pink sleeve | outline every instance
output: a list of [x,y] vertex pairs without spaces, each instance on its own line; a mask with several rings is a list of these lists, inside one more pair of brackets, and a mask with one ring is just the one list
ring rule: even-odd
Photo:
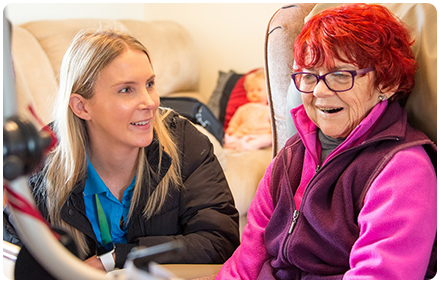
[[266,227],[273,212],[273,206],[272,199],[270,195],[270,178],[273,164],[273,160],[269,165],[260,183],[257,191],[248,211],[247,218],[248,223],[245,227],[243,232],[241,244],[226,263],[222,267],[219,273],[217,274],[216,279],[240,279],[249,280],[256,279],[264,262],[266,261],[267,257],[264,241],[264,232]]
[[423,279],[427,268],[436,232],[436,174],[428,156],[420,145],[397,153],[375,180],[366,195],[363,209],[360,213],[358,219],[360,230],[360,236],[353,246],[350,256],[350,263],[351,269],[344,274],[344,279]]

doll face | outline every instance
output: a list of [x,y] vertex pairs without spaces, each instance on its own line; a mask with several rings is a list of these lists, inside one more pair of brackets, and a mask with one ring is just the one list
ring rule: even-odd
[[267,96],[266,87],[264,79],[255,78],[250,81],[249,82],[247,86],[247,94],[246,94],[248,101],[258,103],[267,104],[268,100]]

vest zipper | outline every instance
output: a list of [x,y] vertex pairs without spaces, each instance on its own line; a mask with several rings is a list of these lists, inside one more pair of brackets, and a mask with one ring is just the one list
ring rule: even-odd
[[288,231],[288,234],[284,242],[283,247],[283,254],[284,258],[287,258],[287,243],[292,233],[296,223],[299,216],[299,211],[295,209],[294,213],[293,211],[292,221],[290,227]]
[[[285,260],[287,260],[287,243],[293,231],[298,219],[299,215],[299,211],[302,207],[311,185],[314,181],[316,177],[316,176],[321,169],[323,165],[317,165],[314,176],[312,178],[306,187],[300,207],[298,210],[296,208],[292,216],[292,220],[287,236],[284,241],[283,246],[283,255]],[[360,145],[353,148],[351,148],[334,156],[329,160],[326,162],[325,166],[330,162],[334,160],[335,158],[353,150],[358,150],[362,148],[364,148],[371,144],[372,144],[376,141],[374,139],[373,141],[365,142]]]
[[317,165],[316,169],[315,170],[315,174],[316,176],[316,172],[317,174],[320,169],[321,169],[321,165]]
[[304,193],[302,202],[299,209],[295,209],[292,216],[292,220],[289,228],[288,233],[283,245],[283,255],[286,260],[287,258],[287,243],[290,237],[293,232],[295,226],[297,222],[299,215],[299,211],[301,208],[303,201],[304,203],[304,198],[311,182],[315,177],[320,169],[321,169],[321,165],[319,165],[316,167],[315,174],[310,182],[307,186]]
[[293,214],[292,221],[288,232],[289,236],[293,231],[295,225],[299,216],[299,211],[297,210],[295,210]]

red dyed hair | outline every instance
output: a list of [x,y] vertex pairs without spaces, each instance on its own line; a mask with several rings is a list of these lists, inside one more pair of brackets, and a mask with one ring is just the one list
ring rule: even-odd
[[408,96],[415,84],[414,76],[418,66],[411,48],[413,41],[408,30],[403,23],[386,8],[380,5],[350,4],[325,10],[310,19],[306,24],[294,43],[294,57],[297,71],[306,68],[324,66],[331,70],[334,65],[334,58],[346,63],[357,65],[360,68],[373,67],[376,72],[375,88],[386,90],[398,86],[394,99]]

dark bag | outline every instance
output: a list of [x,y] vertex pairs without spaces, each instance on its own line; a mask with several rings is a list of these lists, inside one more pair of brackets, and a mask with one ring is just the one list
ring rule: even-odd
[[195,98],[187,97],[160,97],[161,106],[173,109],[175,111],[192,122],[200,125],[213,135],[221,144],[223,144],[224,132],[222,123],[218,120],[207,106]]

